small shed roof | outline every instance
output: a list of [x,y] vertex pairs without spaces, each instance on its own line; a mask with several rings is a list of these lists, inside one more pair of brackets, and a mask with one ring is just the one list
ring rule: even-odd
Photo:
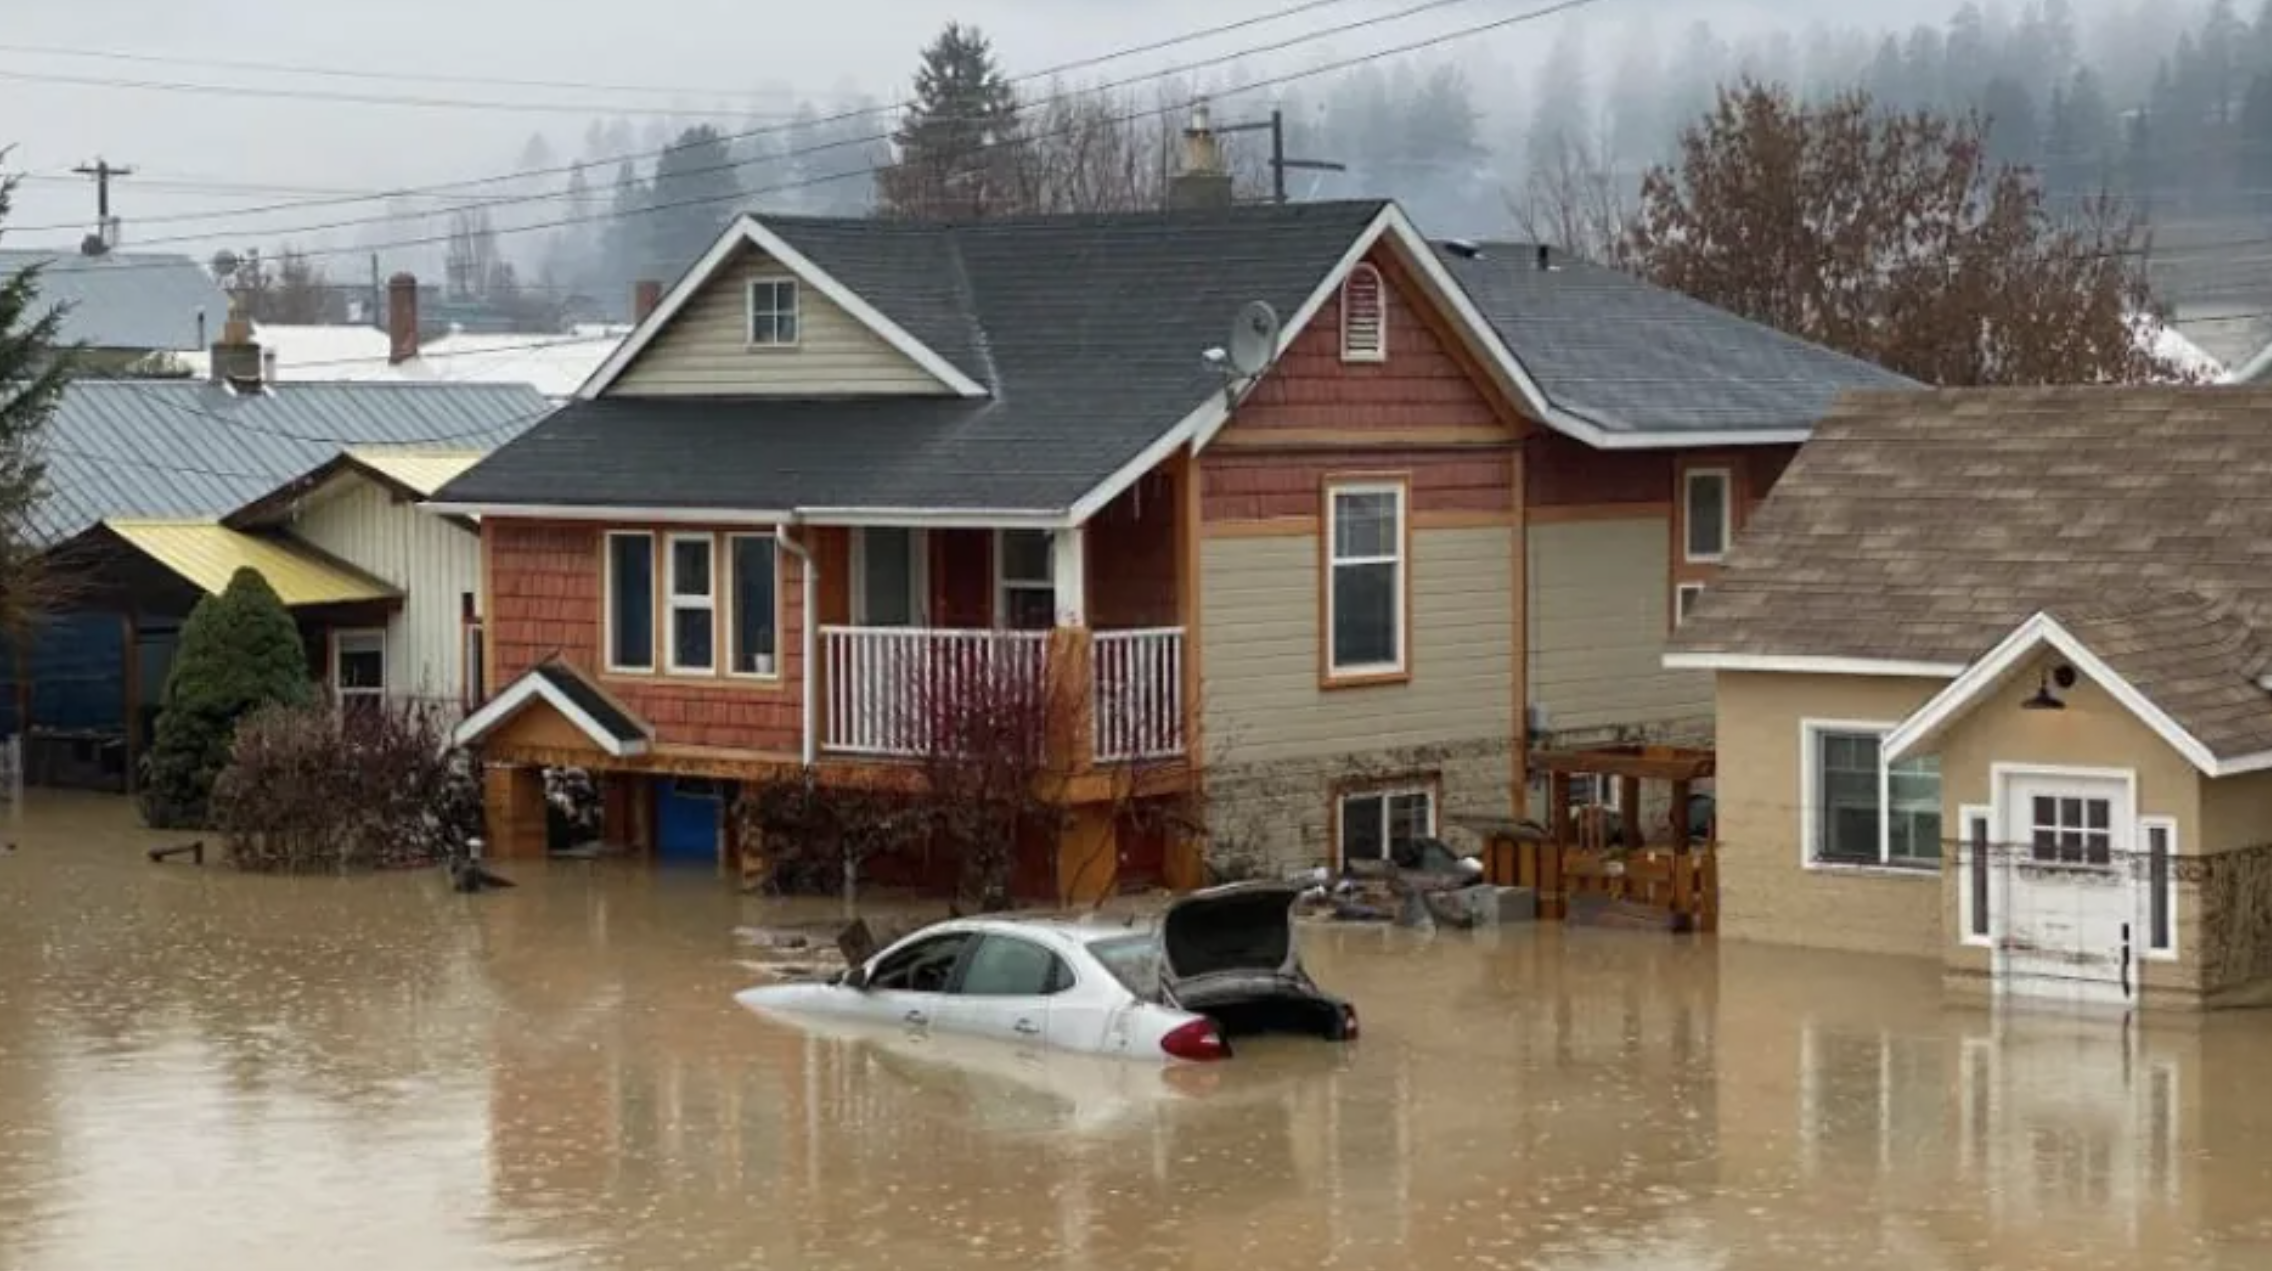
[[230,529],[210,520],[151,520],[119,519],[104,521],[104,529],[208,594],[221,594],[239,568],[253,568],[263,576],[288,608],[385,601],[400,598],[400,591],[345,564],[284,540]]

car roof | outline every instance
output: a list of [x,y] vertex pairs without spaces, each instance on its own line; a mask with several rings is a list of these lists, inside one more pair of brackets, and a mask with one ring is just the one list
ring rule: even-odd
[[1018,935],[1042,938],[1044,942],[1068,946],[1086,946],[1102,938],[1124,935],[1149,936],[1152,930],[1146,926],[1121,927],[1091,922],[1049,918],[1027,918],[994,916],[949,919],[920,929],[893,943],[894,947],[920,937],[958,933]]

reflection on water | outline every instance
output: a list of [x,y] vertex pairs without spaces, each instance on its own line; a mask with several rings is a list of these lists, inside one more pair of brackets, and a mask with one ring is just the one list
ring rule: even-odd
[[748,1016],[728,996],[749,979],[733,929],[785,916],[697,878],[605,865],[519,866],[516,891],[460,898],[431,877],[280,881],[143,861],[120,804],[49,796],[0,870],[0,1270],[559,1268],[1360,1267],[1712,1268],[2237,1267],[2272,1265],[2272,1132],[2261,1091],[2272,1065],[2272,1016],[2141,1025],[1946,1004],[1930,966],[1605,932],[1511,931],[1496,937],[1321,929],[1309,936],[1313,970],[1365,1012],[1363,1044],[1255,1043],[1228,1066],[1178,1070],[876,1037],[807,1034]]

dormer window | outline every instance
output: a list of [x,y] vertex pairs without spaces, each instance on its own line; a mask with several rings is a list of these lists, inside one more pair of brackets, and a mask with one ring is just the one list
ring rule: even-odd
[[1341,357],[1346,362],[1377,362],[1385,360],[1385,295],[1381,277],[1375,266],[1360,262],[1351,271],[1341,288]]
[[800,340],[799,285],[795,279],[757,279],[749,284],[749,345],[754,348],[794,348]]

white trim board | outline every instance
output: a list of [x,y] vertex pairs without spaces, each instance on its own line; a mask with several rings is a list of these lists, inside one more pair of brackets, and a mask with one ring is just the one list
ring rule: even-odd
[[[766,254],[803,284],[827,298],[857,322],[926,371],[957,396],[968,398],[986,397],[989,391],[797,250],[754,215],[744,214],[727,227],[704,255],[675,283],[657,306],[575,392],[578,399],[591,400],[604,394],[684,309],[745,246]],[[800,338],[804,321],[800,314]]]
[[1838,656],[1681,652],[1664,653],[1661,663],[1665,669],[1802,674],[1869,676],[1938,679],[1953,679],[1967,671],[1965,664]]
[[627,741],[617,738],[537,670],[531,669],[479,710],[464,719],[453,732],[453,743],[460,746],[469,745],[538,699],[555,709],[609,755],[620,758],[634,757],[647,753],[649,746],[647,740]]
[[2055,651],[2208,777],[2222,777],[2272,768],[2272,752],[2222,759],[2109,666],[2048,612],[2038,611],[1903,722],[1885,741],[1887,760],[1897,760],[1931,742],[1982,697],[2022,668],[2023,661],[2044,647]]

